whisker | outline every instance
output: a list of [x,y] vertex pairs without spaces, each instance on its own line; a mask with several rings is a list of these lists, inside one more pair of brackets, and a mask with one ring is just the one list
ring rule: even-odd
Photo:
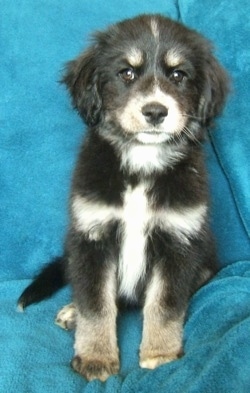
[[183,129],[184,134],[190,139],[196,143],[200,145],[201,145],[201,142],[189,128],[186,125]]
[[185,117],[196,120],[203,120],[203,118],[198,116],[193,115],[185,113],[182,113],[182,116]]

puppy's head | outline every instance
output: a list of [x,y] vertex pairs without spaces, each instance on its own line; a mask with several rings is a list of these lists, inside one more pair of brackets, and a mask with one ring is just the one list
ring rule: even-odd
[[71,93],[74,105],[88,125],[95,125],[102,124],[103,136],[110,139],[121,138],[147,144],[155,144],[185,138],[193,140],[202,137],[204,126],[209,126],[214,118],[219,114],[223,106],[228,90],[228,80],[225,72],[213,55],[209,42],[197,33],[170,19],[157,15],[145,15],[113,25],[106,31],[95,35],[93,44],[88,50],[75,60],[69,63],[63,80]]

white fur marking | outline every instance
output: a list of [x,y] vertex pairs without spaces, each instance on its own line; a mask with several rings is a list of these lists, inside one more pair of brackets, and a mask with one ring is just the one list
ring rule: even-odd
[[174,149],[174,147],[164,146],[160,144],[148,144],[134,145],[125,151],[122,152],[122,166],[128,168],[133,173],[142,171],[147,174],[149,174],[156,170],[160,171],[165,167],[172,166],[176,162],[183,158],[183,153]]
[[206,216],[207,210],[207,205],[202,204],[192,208],[184,208],[177,210],[170,209],[165,211],[159,211],[158,216],[156,219],[156,223],[161,227],[172,232],[181,240],[185,241],[186,237],[195,235],[199,232]]
[[75,196],[72,202],[72,211],[75,222],[76,229],[85,233],[88,233],[90,240],[98,240],[101,235],[101,232],[107,224],[111,221],[119,218],[120,214],[119,210],[114,207],[103,204],[90,201],[83,197]]
[[152,34],[153,34],[154,38],[158,41],[159,41],[159,30],[158,25],[156,19],[153,18],[151,21],[150,25]]
[[137,186],[134,190],[128,189],[124,197],[124,211],[123,215],[124,221],[124,235],[120,258],[119,267],[120,286],[119,290],[120,294],[133,299],[136,286],[140,278],[144,276],[146,267],[145,262],[145,249],[146,241],[145,228],[149,218],[147,199],[145,193],[145,187],[141,186]]
[[[154,211],[149,208],[145,192],[145,186],[140,185],[133,190],[128,189],[124,197],[124,208],[116,208],[88,201],[84,198],[79,196],[75,196],[72,203],[73,209],[73,216],[75,221],[76,229],[86,233],[98,232],[97,228],[100,227],[104,228],[111,220],[121,220],[125,229],[131,225],[137,233],[138,227],[144,227],[148,224],[151,231],[155,226],[159,226],[163,229],[170,230],[178,236],[185,235],[192,235],[199,232],[206,216],[207,210],[207,205],[203,204],[190,208],[182,208],[178,210],[170,209]],[[142,153],[149,154],[151,149],[147,149]],[[144,149],[145,147],[136,146]],[[140,152],[136,150],[135,154]],[[139,231],[139,235],[143,232]]]
[[144,144],[159,144],[164,142],[170,139],[170,137],[168,134],[160,132],[156,133],[140,132],[142,133],[138,133],[137,138],[138,141]]
[[122,157],[122,166],[127,167],[133,172],[144,170],[147,174],[147,172],[151,172],[151,170],[157,169],[161,170],[164,166],[162,162],[159,159],[159,150],[158,146],[134,145],[125,152],[123,152]]
[[[147,238],[151,231],[157,226],[163,230],[172,234],[185,244],[189,243],[189,236],[195,236],[199,233],[206,217],[207,206],[203,204],[190,208],[182,208],[177,210],[169,209],[160,209],[156,211],[149,206],[146,194],[147,184],[142,184],[133,189],[129,187],[124,194],[124,204],[123,208],[115,208],[102,204],[92,203],[84,198],[76,195],[73,200],[73,216],[76,228],[78,230],[88,234],[90,240],[101,240],[102,236],[105,231],[105,226],[112,220],[119,220],[122,226],[121,241],[121,246],[118,264],[118,274],[120,284],[118,290],[120,294],[128,298],[134,299],[136,287],[140,279],[144,277],[146,266],[146,257],[145,253]],[[107,295],[112,296],[114,289],[112,280],[111,285],[107,284]],[[152,285],[152,292],[156,285]]]

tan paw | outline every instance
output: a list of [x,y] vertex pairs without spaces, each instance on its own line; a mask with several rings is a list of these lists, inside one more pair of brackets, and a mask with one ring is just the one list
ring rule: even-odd
[[107,380],[108,377],[119,372],[119,359],[109,359],[108,356],[105,360],[95,359],[87,359],[80,356],[76,355],[73,359],[71,363],[72,368],[83,376],[90,381],[96,379],[103,381]]
[[76,326],[76,309],[74,304],[72,303],[71,303],[62,308],[58,313],[55,320],[55,323],[65,330],[71,330],[75,328]]

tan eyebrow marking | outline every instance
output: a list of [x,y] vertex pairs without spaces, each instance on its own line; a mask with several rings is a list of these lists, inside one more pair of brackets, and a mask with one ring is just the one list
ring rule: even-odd
[[143,63],[143,53],[140,49],[136,48],[131,48],[130,52],[127,55],[127,60],[129,64],[133,67],[138,67],[142,65]]
[[177,49],[170,49],[166,54],[164,58],[166,65],[170,67],[176,67],[182,63],[183,63],[184,60],[182,55],[179,53]]

